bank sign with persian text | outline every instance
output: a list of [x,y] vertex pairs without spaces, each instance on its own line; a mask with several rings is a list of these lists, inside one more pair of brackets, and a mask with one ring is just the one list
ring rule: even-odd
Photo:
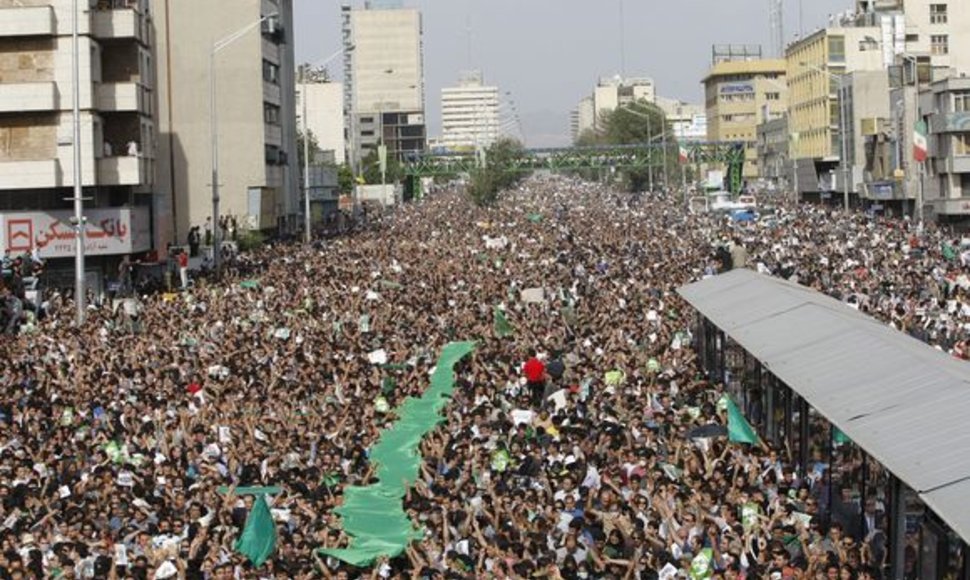
[[[73,257],[75,253],[76,241],[76,231],[71,221],[73,211],[48,211],[44,212],[12,212],[0,214],[0,250],[9,250],[12,255],[31,253],[36,249],[41,259]],[[118,255],[142,252],[151,249],[150,216],[147,208],[85,209],[86,222],[84,228],[85,253],[92,256],[107,255]]]

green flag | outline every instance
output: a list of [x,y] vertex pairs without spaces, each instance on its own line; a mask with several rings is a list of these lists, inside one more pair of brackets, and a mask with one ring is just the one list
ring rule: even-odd
[[246,280],[240,283],[240,287],[244,289],[259,289],[259,280]]
[[836,444],[841,445],[847,444],[851,443],[851,439],[842,431],[838,428],[833,426],[833,439]]
[[275,550],[277,531],[269,508],[266,502],[264,494],[258,494],[241,535],[235,544],[234,549],[249,559],[255,568],[261,567],[269,558]]
[[757,444],[760,439],[741,411],[729,396],[727,400],[728,426],[728,434],[730,442]]
[[951,245],[944,243],[942,247],[942,253],[944,258],[948,261],[953,261],[957,258],[957,254],[955,250]]
[[494,329],[495,335],[499,338],[505,338],[514,335],[514,330],[501,309],[496,306],[493,311],[494,313]]
[[543,219],[543,214],[533,213],[527,216],[528,220],[533,223],[538,223],[542,221]]

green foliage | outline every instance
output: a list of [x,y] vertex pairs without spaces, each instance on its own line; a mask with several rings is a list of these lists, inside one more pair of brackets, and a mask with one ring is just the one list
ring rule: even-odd
[[[380,184],[382,181],[378,152],[374,150],[361,160],[361,169],[363,177],[367,184]],[[402,180],[404,176],[404,168],[395,156],[389,149],[387,159],[386,176],[385,178],[387,183],[396,183]]]
[[353,172],[349,164],[345,164],[338,167],[338,186],[340,194],[351,194],[355,186],[355,178]]
[[[320,150],[318,140],[312,131],[308,130],[307,138],[308,144],[308,148],[311,154],[310,159],[312,165],[314,157]],[[297,148],[299,167],[302,169],[305,165],[305,157],[303,133],[298,130],[297,135]]]
[[[660,164],[653,168],[654,184],[665,182],[669,185],[679,180],[667,176],[679,176],[678,162],[679,154],[676,138],[663,110],[651,102],[641,100],[627,106],[603,113],[600,117],[599,126],[603,128],[597,133],[588,131],[579,137],[582,145],[618,145],[652,143],[659,144],[663,142],[663,133],[667,132],[667,168]],[[633,171],[625,171],[622,177],[627,187],[632,190],[643,190],[648,187],[650,170],[645,169]]]
[[471,182],[468,187],[468,193],[473,202],[479,206],[489,206],[497,202],[501,192],[514,186],[525,176],[508,170],[514,160],[524,154],[524,149],[521,143],[513,139],[505,138],[497,141],[485,151],[485,165],[472,173]]
[[257,250],[265,244],[266,237],[260,230],[242,230],[239,234],[237,241],[239,250],[245,252]]

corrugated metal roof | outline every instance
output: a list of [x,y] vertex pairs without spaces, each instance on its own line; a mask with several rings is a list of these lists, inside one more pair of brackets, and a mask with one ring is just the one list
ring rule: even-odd
[[740,269],[683,287],[677,291],[693,306],[761,362],[843,432],[908,485],[964,540],[970,542],[970,428],[970,364],[956,359],[835,300],[798,284]]

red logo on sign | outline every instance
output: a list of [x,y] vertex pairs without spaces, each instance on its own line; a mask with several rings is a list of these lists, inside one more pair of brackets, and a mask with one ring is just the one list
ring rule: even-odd
[[30,252],[33,246],[33,224],[31,219],[9,219],[7,222],[7,248],[13,252]]

